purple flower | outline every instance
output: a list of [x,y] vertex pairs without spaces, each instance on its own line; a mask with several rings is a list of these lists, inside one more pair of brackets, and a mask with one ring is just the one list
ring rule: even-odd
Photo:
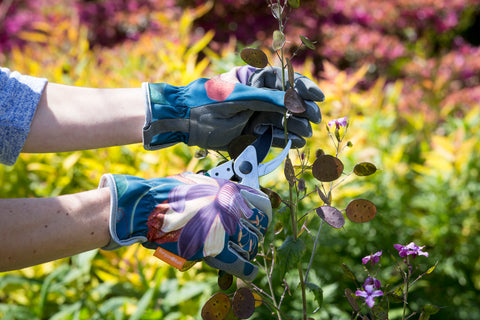
[[334,126],[337,128],[335,129],[340,129],[340,127],[345,127],[347,124],[347,117],[343,117],[341,118],[335,119],[328,122],[328,126],[330,127]]
[[372,265],[373,265],[379,262],[380,256],[381,256],[383,252],[381,251],[379,251],[375,253],[364,257],[362,259],[362,264],[366,264],[370,261]]
[[417,246],[414,242],[412,242],[405,246],[399,244],[395,244],[393,247],[399,251],[399,256],[401,257],[405,257],[409,255],[411,255],[413,259],[417,257],[417,255],[422,255],[428,257],[428,252],[425,252],[421,250],[426,246],[420,246],[422,247]]
[[372,308],[375,304],[374,298],[378,297],[383,296],[383,291],[379,290],[381,286],[381,282],[377,279],[369,277],[368,277],[362,287],[363,287],[364,290],[357,290],[355,293],[356,296],[365,298],[366,305],[370,308]]
[[203,247],[203,256],[216,256],[224,249],[226,233],[230,236],[235,234],[239,225],[240,218],[244,216],[248,218],[252,216],[253,212],[248,206],[240,193],[241,188],[252,192],[252,189],[223,179],[213,179],[206,176],[186,174],[173,176],[177,179],[187,183],[171,189],[166,202],[158,205],[150,215],[148,224],[149,230],[147,237],[150,241],[160,243],[178,241],[178,255],[188,259],[195,255]]

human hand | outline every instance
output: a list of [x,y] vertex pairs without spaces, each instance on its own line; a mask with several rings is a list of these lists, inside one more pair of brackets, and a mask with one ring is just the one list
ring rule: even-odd
[[[147,101],[147,115],[143,133],[144,147],[150,151],[182,142],[208,149],[226,150],[231,141],[241,135],[248,134],[259,136],[269,127],[273,126],[273,146],[285,147],[285,136],[283,126],[285,108],[284,103],[285,93],[282,89],[280,68],[270,67],[258,70],[248,66],[234,68],[228,72],[209,79],[198,79],[186,86],[178,87],[163,83],[150,84],[146,82],[143,86]],[[294,87],[305,102],[306,112],[289,117],[287,125],[289,137],[294,148],[304,147],[305,143],[304,137],[309,137],[313,134],[310,122],[319,123],[321,119],[320,110],[314,101],[324,101],[324,94],[313,81],[299,74],[295,74]]]
[[230,181],[191,173],[183,173],[175,176],[147,180],[132,176],[107,174],[103,176],[100,183],[100,187],[109,186],[111,191],[111,206],[110,227],[111,241],[104,249],[111,250],[138,242],[151,249],[161,248],[161,252],[167,259],[161,258],[180,269],[172,260],[180,260],[182,264],[190,265],[199,260],[203,260],[211,266],[246,280],[254,280],[259,268],[250,262],[257,254],[258,242],[262,240],[271,219],[271,205],[268,197],[261,192]]

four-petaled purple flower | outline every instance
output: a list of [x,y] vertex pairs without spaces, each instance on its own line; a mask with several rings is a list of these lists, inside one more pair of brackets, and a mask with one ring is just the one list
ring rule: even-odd
[[374,298],[379,297],[384,295],[383,291],[379,290],[381,286],[381,282],[377,279],[370,277],[368,277],[362,287],[363,287],[364,290],[357,290],[355,293],[356,296],[365,298],[366,305],[370,308],[372,308],[375,304]]
[[343,117],[341,118],[335,119],[328,122],[328,126],[330,127],[334,126],[337,128],[335,129],[340,129],[340,127],[346,127],[347,125],[347,117]]
[[372,265],[373,265],[379,262],[381,256],[383,252],[381,251],[379,251],[375,253],[364,257],[362,259],[362,264],[366,264],[370,261]]
[[425,252],[421,250],[426,246],[418,246],[413,242],[412,242],[405,246],[399,244],[395,244],[393,247],[399,251],[399,256],[401,257],[405,257],[409,255],[411,255],[414,260],[418,255],[422,255],[428,257],[428,252]]

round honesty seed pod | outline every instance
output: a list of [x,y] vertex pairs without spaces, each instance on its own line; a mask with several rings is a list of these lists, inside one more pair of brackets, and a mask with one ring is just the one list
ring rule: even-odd
[[222,293],[216,293],[206,302],[202,309],[201,314],[203,320],[222,320],[226,317],[228,313],[231,308],[231,303],[229,298],[226,294]]
[[218,276],[217,282],[219,286],[220,289],[225,291],[229,289],[233,283],[233,276],[230,274],[222,270],[220,270]]
[[344,166],[341,160],[331,155],[326,155],[326,154],[318,157],[314,162],[312,166],[312,173],[314,177],[318,180],[322,182],[330,182],[335,180],[339,178],[343,172]]
[[354,173],[358,176],[368,176],[375,173],[377,170],[376,166],[374,164],[367,162],[362,162],[355,165],[354,169]]
[[371,201],[364,199],[355,199],[350,202],[345,209],[346,211],[347,218],[353,222],[360,223],[371,221],[375,217],[377,210],[375,205]]
[[325,205],[316,209],[316,211],[320,218],[326,222],[328,224],[333,227],[337,229],[339,229],[343,227],[345,223],[345,219],[343,215],[339,210],[335,208],[330,206]]
[[240,57],[241,55],[242,60],[248,64],[249,65],[258,68],[263,68],[267,66],[268,64],[268,59],[266,55],[262,50],[255,48],[244,48],[241,52]]
[[247,287],[243,287],[238,289],[235,293],[232,301],[232,305],[233,311],[236,317],[240,319],[246,319],[250,318],[253,314],[255,309],[255,298],[251,291]]

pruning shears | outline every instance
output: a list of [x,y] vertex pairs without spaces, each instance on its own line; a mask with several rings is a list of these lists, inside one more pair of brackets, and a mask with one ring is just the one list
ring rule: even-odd
[[270,161],[265,163],[261,163],[267,155],[271,147],[273,134],[272,133],[272,129],[270,126],[258,139],[244,149],[237,158],[228,161],[212,169],[208,170],[206,174],[212,177],[238,181],[240,184],[259,190],[260,188],[259,181],[259,177],[266,175],[276,169],[284,160],[288,154],[291,146],[291,140],[288,140],[286,146],[277,157]]
[[[267,155],[270,149],[272,143],[273,131],[270,126],[259,138],[249,145],[234,159],[228,161],[212,169],[208,170],[205,174],[211,177],[237,181],[241,184],[260,191],[259,177],[266,175],[276,169],[286,158],[291,147],[291,140],[288,141],[285,148],[281,151],[279,155],[269,162],[261,163]],[[189,261],[170,252],[160,247],[158,247],[153,255],[182,271],[186,271],[194,265],[197,261]]]

